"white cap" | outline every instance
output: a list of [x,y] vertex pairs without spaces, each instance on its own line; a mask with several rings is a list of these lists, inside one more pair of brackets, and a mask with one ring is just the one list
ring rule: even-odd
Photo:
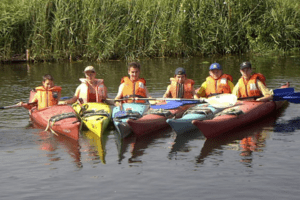
[[95,72],[95,68],[92,66],[88,66],[84,69],[84,73],[88,71],[92,71]]

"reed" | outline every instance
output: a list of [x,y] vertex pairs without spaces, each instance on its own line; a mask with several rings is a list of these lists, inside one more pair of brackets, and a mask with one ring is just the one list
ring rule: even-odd
[[264,53],[272,51],[278,51],[287,52],[300,47],[300,3],[296,0],[163,0],[28,0],[2,0],[0,7],[0,60],[6,60],[17,54],[24,54],[26,49],[30,49],[32,59],[41,60],[89,59],[93,60],[124,59],[131,60],[143,57],[188,56],[195,56],[213,54],[237,54],[247,52],[253,52]]

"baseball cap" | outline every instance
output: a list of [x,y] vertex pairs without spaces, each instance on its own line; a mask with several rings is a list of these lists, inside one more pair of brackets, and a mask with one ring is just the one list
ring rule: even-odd
[[175,75],[185,75],[186,73],[184,68],[180,67],[175,70]]
[[88,66],[84,69],[84,73],[88,71],[92,71],[95,72],[95,70],[93,66]]
[[209,68],[209,70],[214,70],[215,69],[222,70],[222,66],[218,63],[212,63]]
[[240,64],[240,68],[241,70],[245,68],[252,68],[251,63],[247,61],[244,62]]

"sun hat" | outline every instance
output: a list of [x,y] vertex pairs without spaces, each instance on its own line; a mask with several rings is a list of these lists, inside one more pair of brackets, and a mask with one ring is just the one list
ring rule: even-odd
[[241,70],[245,68],[252,68],[251,63],[247,61],[244,62],[240,64],[240,68]]
[[185,75],[186,73],[184,68],[180,67],[175,70],[175,75]]
[[218,63],[212,63],[209,68],[209,70],[214,70],[215,69],[222,70],[222,66]]
[[88,66],[84,69],[84,73],[88,71],[90,71],[95,72],[95,68],[92,66]]

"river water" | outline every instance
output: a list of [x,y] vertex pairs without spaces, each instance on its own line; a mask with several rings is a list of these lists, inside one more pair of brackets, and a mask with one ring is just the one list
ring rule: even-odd
[[[234,131],[224,137],[206,140],[199,130],[179,137],[169,128],[162,130],[143,138],[130,137],[120,142],[115,136],[115,128],[111,125],[100,141],[94,140],[90,133],[82,133],[78,142],[61,136],[56,136],[42,130],[33,128],[30,123],[27,111],[22,108],[0,110],[0,175],[1,179],[0,200],[20,199],[24,200],[47,199],[106,199],[239,199],[299,199],[300,171],[300,158],[299,154],[300,138],[300,104],[290,103],[278,112],[263,120]],[[277,88],[288,80],[296,91],[300,91],[300,55],[281,57],[246,56],[232,56],[182,59],[160,58],[140,61],[142,66],[141,76],[145,78],[150,93],[154,98],[162,96],[176,67],[185,67],[188,77],[194,79],[198,88],[208,74],[209,63],[220,62],[225,72],[232,75],[235,83],[240,76],[239,65],[242,61],[251,60],[256,72],[264,73],[269,88]],[[91,64],[97,69],[97,78],[104,78],[111,98],[116,95],[121,78],[127,74],[126,62],[112,61],[106,63],[81,62],[75,63],[45,63],[0,65],[0,106],[12,105],[20,101],[27,101],[30,89],[40,85],[42,76],[47,73],[53,74],[56,85],[63,86],[62,96],[72,96],[79,82],[78,78],[83,77],[82,69]]]

